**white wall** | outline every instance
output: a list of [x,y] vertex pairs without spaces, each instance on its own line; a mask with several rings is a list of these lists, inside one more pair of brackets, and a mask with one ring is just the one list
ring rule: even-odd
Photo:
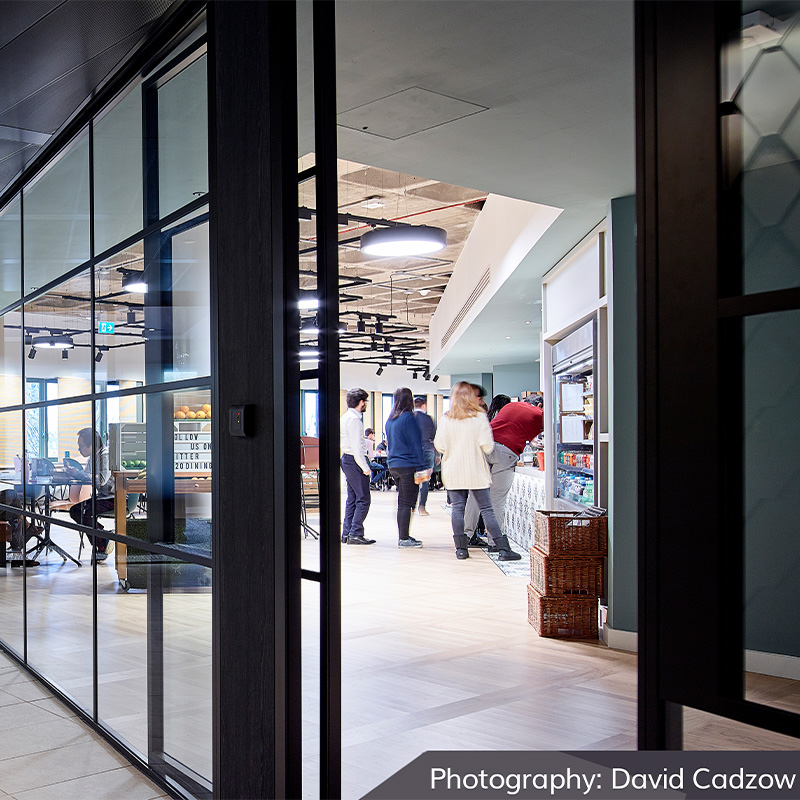
[[[492,297],[511,275],[535,244],[561,213],[561,209],[490,194],[475,224],[455,265],[454,270],[430,323],[430,364],[437,365],[485,307]],[[489,284],[480,294],[443,347],[442,339],[470,297],[488,267],[490,274]]]

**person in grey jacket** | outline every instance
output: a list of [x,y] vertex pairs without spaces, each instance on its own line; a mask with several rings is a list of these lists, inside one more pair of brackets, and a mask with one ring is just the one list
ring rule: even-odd
[[[414,415],[420,431],[424,461],[422,469],[434,469],[436,453],[433,442],[436,432],[436,427],[434,421],[427,413],[427,402],[425,397],[418,396],[414,398]],[[428,480],[420,484],[418,503],[418,515],[423,516],[429,516],[426,506],[430,485]]]

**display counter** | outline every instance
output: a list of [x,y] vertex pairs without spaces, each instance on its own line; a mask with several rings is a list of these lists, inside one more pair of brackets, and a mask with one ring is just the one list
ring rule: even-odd
[[527,549],[533,546],[534,511],[545,508],[546,499],[545,482],[545,473],[537,468],[517,466],[515,470],[514,480],[507,498],[505,516],[505,533],[517,543]]

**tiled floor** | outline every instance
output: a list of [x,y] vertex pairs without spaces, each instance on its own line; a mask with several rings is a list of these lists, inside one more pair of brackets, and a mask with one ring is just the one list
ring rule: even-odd
[[128,800],[152,800],[166,795],[75,716],[5,655],[0,654],[0,796],[25,800],[101,800],[121,798]]

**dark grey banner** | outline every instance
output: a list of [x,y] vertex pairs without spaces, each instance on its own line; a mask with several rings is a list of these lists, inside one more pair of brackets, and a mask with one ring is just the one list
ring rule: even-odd
[[766,798],[800,798],[800,752],[679,752],[675,751],[531,752],[432,751],[426,752],[366,795],[364,800],[423,800],[427,798],[510,799],[544,798],[562,800],[623,800],[630,797],[639,800],[698,798],[706,800],[762,800]]

